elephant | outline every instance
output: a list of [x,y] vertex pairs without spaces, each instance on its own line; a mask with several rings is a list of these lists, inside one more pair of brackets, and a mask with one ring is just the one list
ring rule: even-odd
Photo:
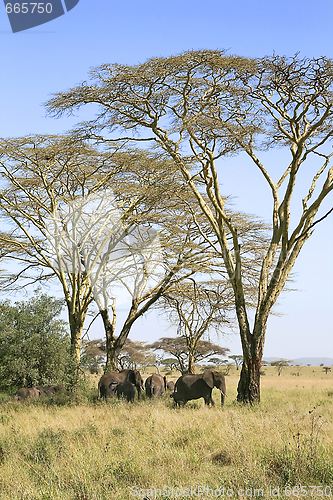
[[176,384],[172,381],[169,381],[167,384],[167,389],[173,391],[174,391],[175,385]]
[[141,390],[144,390],[143,384],[143,380],[139,371],[126,369],[119,372],[106,372],[101,378],[98,384],[98,389],[100,397],[106,399],[113,396],[117,385],[120,383],[127,381],[132,383],[136,387],[138,395],[139,400],[141,395]]
[[37,387],[32,387],[30,388],[21,388],[16,392],[15,396],[15,400],[17,401],[21,401],[25,400],[29,398],[36,398],[40,396],[40,392]]
[[146,396],[150,398],[161,395],[166,391],[167,386],[167,382],[166,377],[163,377],[159,374],[153,374],[147,378],[145,382],[145,386]]
[[49,386],[36,386],[36,387],[40,392],[40,396],[51,396],[59,392],[66,392],[63,386],[57,385],[59,386],[53,385]]
[[174,391],[171,395],[176,405],[180,406],[181,401],[185,404],[188,400],[197,399],[203,397],[206,405],[210,404],[214,406],[214,402],[212,398],[212,390],[214,386],[221,390],[221,406],[223,406],[226,393],[225,376],[220,372],[207,370],[202,374],[186,374],[180,377],[176,382]]
[[118,397],[122,396],[126,397],[127,401],[132,403],[134,402],[135,394],[135,387],[131,382],[125,381],[117,384],[115,391]]

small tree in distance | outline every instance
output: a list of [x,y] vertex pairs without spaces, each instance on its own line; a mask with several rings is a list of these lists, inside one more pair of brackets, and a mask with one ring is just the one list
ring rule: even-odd
[[174,358],[165,358],[161,360],[161,364],[172,372],[174,370],[178,370],[179,366],[178,364],[178,360]]
[[238,368],[242,365],[243,359],[243,355],[230,355],[232,356],[227,356],[235,362],[236,368],[238,370],[240,369]]
[[291,361],[283,359],[281,359],[279,360],[273,361],[269,364],[272,366],[273,366],[277,368],[277,375],[280,376],[282,372],[283,368],[283,367],[288,366],[291,362]]
[[178,333],[182,339],[186,339],[188,357],[187,364],[187,369],[189,373],[194,373],[194,365],[197,354],[199,342],[202,350],[204,344],[201,341],[202,337],[208,333],[211,328],[220,331],[228,322],[228,310],[230,307],[229,295],[228,290],[229,286],[226,282],[211,279],[209,283],[201,281],[196,281],[193,277],[178,283],[161,296],[161,306],[169,316],[172,321],[177,324]]
[[121,350],[118,357],[118,362],[121,369],[129,368],[130,369],[135,369],[139,366],[145,367],[149,364],[154,362],[155,360],[149,351],[147,347],[145,342],[139,341],[133,341],[127,338],[124,345]]
[[[177,361],[177,368],[182,374],[189,373],[189,352],[187,339],[184,337],[164,337],[146,347],[148,347],[154,350],[158,350],[163,351],[167,354],[171,354]],[[214,356],[226,356],[229,349],[223,348],[208,341],[199,340],[194,351],[191,354],[191,358],[195,364],[196,364]]]
[[[209,359],[209,363],[212,363],[213,366],[223,366],[224,368],[222,371],[225,376],[229,375],[230,370],[231,366],[231,363],[228,363],[228,360],[222,360],[218,358],[213,358]],[[207,368],[208,370],[208,367],[211,368],[208,364]]]
[[92,373],[98,373],[102,366],[105,362],[105,343],[102,339],[98,339],[90,340],[83,339],[81,345],[81,367],[86,368]]

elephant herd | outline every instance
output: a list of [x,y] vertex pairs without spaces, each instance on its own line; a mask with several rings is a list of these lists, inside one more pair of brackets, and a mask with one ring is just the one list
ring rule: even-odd
[[133,402],[136,390],[139,400],[141,395],[141,391],[145,389],[146,396],[150,398],[162,395],[168,389],[173,391],[170,397],[174,399],[175,405],[185,404],[187,401],[197,399],[203,397],[206,405],[210,404],[214,407],[214,402],[212,398],[212,391],[214,387],[218,388],[221,393],[221,406],[223,406],[226,393],[225,377],[222,373],[215,371],[207,370],[201,374],[186,374],[181,376],[175,383],[171,382],[167,382],[166,378],[158,374],[153,374],[147,378],[144,385],[140,372],[136,370],[123,370],[120,372],[107,372],[101,378],[98,385],[99,397],[106,399],[115,395],[126,398],[128,402]]
[[[144,382],[139,371],[126,369],[119,372],[107,372],[101,378],[98,384],[98,390],[100,398],[107,399],[115,395],[126,398],[129,403],[134,401],[136,391],[139,401],[141,397],[141,391],[145,390],[146,396],[150,398],[160,396],[165,393],[168,389],[172,391],[170,397],[173,398],[175,405],[185,404],[187,401],[197,399],[203,397],[206,405],[210,405],[214,406],[214,402],[212,398],[212,391],[214,387],[218,388],[221,393],[221,406],[223,406],[226,393],[225,377],[222,373],[215,371],[207,370],[201,374],[186,374],[181,376],[175,383],[171,381],[167,382],[167,379],[159,374],[150,375]],[[30,388],[22,388],[17,391],[15,398],[18,402],[30,398],[36,398],[46,396],[51,396],[60,392],[66,392],[63,386],[37,386]]]

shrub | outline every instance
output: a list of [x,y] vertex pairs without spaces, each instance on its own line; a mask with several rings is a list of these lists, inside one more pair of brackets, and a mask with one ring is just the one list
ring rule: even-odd
[[42,293],[38,289],[30,300],[17,302],[13,305],[8,300],[1,301],[0,314],[0,388],[7,389],[13,386],[19,387],[24,386],[59,384],[65,384],[69,373],[71,363],[69,354],[70,342],[66,322],[57,318],[63,307],[63,301]]

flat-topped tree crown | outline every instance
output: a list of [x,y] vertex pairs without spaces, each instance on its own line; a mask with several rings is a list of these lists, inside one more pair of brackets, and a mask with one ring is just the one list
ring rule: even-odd
[[[199,208],[215,237],[210,243],[218,252],[227,272],[234,296],[234,303],[243,350],[243,362],[238,392],[238,401],[253,402],[260,400],[260,371],[268,317],[287,281],[301,249],[318,222],[326,218],[330,211],[323,215],[318,212],[323,202],[333,189],[333,170],[329,145],[333,133],[332,110],[333,73],[331,60],[325,57],[309,59],[296,55],[290,58],[277,56],[251,59],[228,55],[222,50],[187,51],[177,56],[150,59],[134,66],[116,65],[103,65],[91,71],[92,81],[55,95],[46,105],[49,112],[56,116],[73,112],[89,102],[99,105],[95,118],[78,126],[78,132],[107,144],[120,137],[127,140],[150,142],[169,157],[181,173],[187,186],[191,189]],[[217,161],[239,152],[246,153],[262,176],[272,196],[272,212],[270,241],[258,258],[260,265],[254,320],[251,325],[249,318],[249,305],[246,300],[246,264],[236,220],[226,212],[226,196],[221,194],[224,162]],[[265,162],[267,157],[261,152],[278,147],[285,147],[289,156],[276,166]],[[290,219],[296,200],[301,208],[301,214]],[[301,184],[304,190],[300,196],[294,188]],[[248,186],[258,197],[257,186]]]

